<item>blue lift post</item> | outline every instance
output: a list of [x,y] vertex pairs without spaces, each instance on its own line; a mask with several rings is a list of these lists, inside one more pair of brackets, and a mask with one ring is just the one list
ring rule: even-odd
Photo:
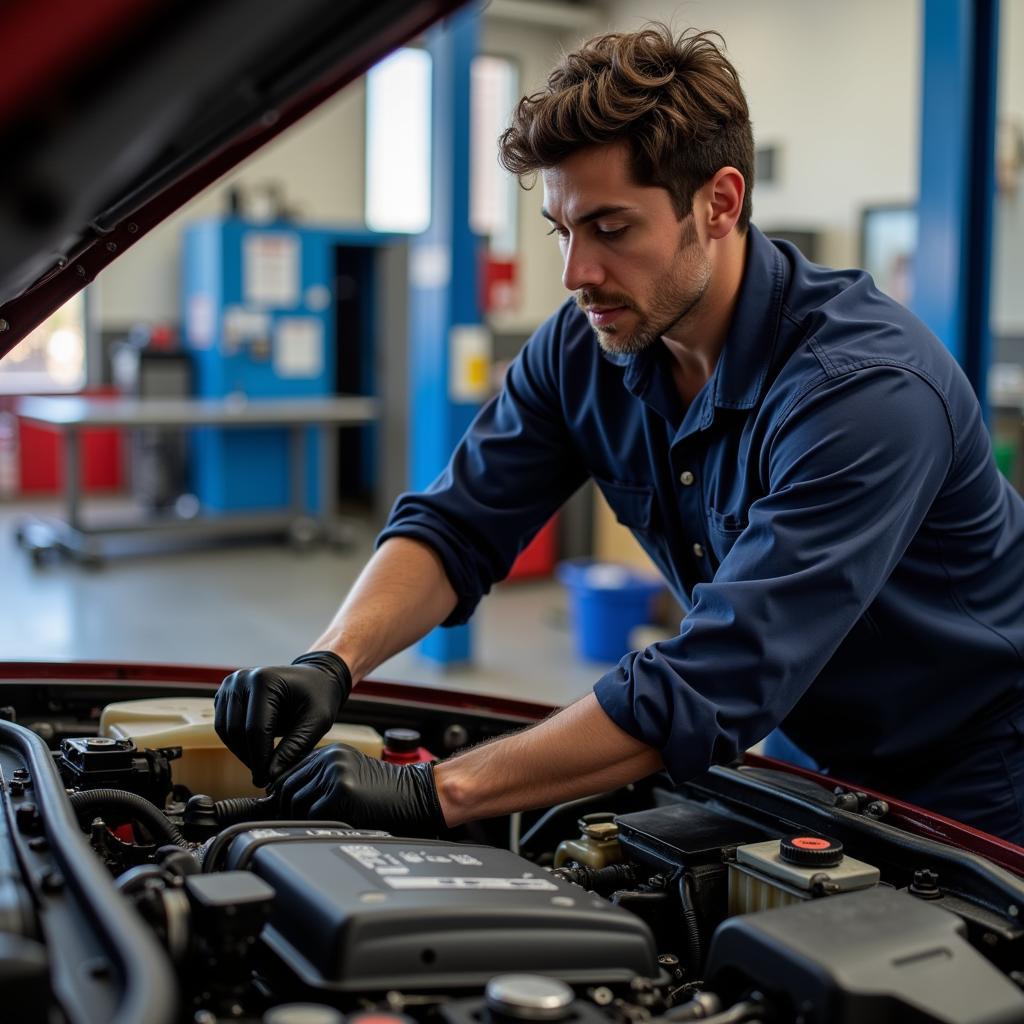
[[[477,52],[478,16],[476,5],[470,5],[430,31],[426,43],[432,58],[433,99],[431,133],[431,222],[427,231],[413,239],[410,248],[410,385],[411,407],[409,424],[410,482],[413,489],[424,490],[444,468],[456,445],[481,404],[452,389],[453,338],[466,329],[479,329],[482,322],[478,283],[479,240],[469,227],[470,126],[470,78],[472,61]],[[471,629],[466,625],[432,631],[417,647],[421,655],[443,667],[468,662],[471,657]]]
[[968,376],[987,415],[987,375],[991,348],[989,322],[993,203],[996,185],[994,162],[999,18],[999,0],[924,0],[918,249],[915,257],[912,308],[952,352]]

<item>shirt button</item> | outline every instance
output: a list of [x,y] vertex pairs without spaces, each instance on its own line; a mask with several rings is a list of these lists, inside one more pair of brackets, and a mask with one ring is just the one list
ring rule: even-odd
[[687,470],[682,472],[679,478],[681,483],[685,486],[691,486],[695,481],[695,477],[693,473]]
[[703,558],[705,553],[703,546],[699,543],[694,543],[692,548],[694,555],[698,558]]

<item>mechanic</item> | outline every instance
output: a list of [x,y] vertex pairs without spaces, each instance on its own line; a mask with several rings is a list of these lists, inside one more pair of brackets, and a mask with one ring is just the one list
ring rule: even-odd
[[563,284],[574,295],[534,334],[510,368],[503,391],[484,407],[430,489],[398,498],[373,556],[322,637],[290,666],[238,671],[217,691],[216,727],[262,785],[298,762],[333,723],[354,682],[439,624],[462,624],[542,524],[590,476],[653,559],[688,610],[678,636],[627,655],[588,695],[535,726],[430,765],[393,766],[341,746],[322,748],[278,781],[283,811],[293,817],[322,816],[410,835],[614,789],[663,768],[678,782],[735,758],[776,726],[834,775],[911,801],[1011,840],[1024,841],[1024,503],[997,471],[978,401],[952,357],[923,324],[857,271],[834,271],[809,263],[792,244],[770,241],[750,223],[753,145],[747,102],[719,35],[652,27],[595,38],[561,60],[541,92],[522,99],[500,143],[503,164],[520,177],[541,174],[546,217],[564,258]]

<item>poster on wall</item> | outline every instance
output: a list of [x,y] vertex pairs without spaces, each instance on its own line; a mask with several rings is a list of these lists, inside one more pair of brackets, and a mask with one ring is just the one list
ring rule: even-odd
[[298,236],[288,232],[248,232],[243,239],[243,300],[246,304],[265,307],[292,308],[298,306],[300,294],[300,246]]
[[324,360],[324,333],[320,319],[309,317],[290,317],[277,320],[273,349],[273,364],[275,373],[281,378],[316,378],[323,372]]

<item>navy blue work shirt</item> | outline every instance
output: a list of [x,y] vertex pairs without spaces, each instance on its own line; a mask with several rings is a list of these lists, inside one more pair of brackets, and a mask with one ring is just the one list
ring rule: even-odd
[[544,522],[589,476],[652,558],[688,611],[677,636],[629,654],[595,685],[597,701],[618,727],[659,750],[676,782],[732,759],[777,726],[828,770],[852,778],[950,748],[950,743],[1020,714],[1024,699],[1024,503],[996,470],[978,403],[964,375],[941,343],[910,312],[878,291],[867,273],[814,266],[787,242],[771,242],[751,226],[743,284],[730,329],[712,376],[687,408],[674,386],[664,345],[631,357],[602,352],[584,314],[569,300],[531,337],[508,372],[504,390],[481,410],[444,471],[426,493],[401,495],[380,538],[411,536],[435,549],[460,600],[447,624],[462,623]]

